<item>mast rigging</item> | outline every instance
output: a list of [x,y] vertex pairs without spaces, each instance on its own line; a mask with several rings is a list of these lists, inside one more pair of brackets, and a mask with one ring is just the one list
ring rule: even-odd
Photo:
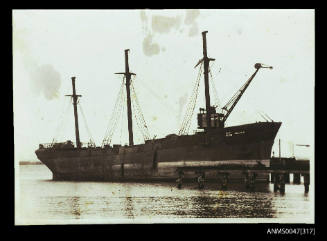
[[121,116],[121,114],[123,107],[124,86],[124,82],[123,80],[120,89],[116,98],[116,100],[113,111],[112,112],[105,135],[104,140],[103,138],[102,146],[109,145],[111,144],[112,138],[118,122],[118,120]]
[[133,73],[129,72],[128,53],[129,49],[126,49],[125,52],[125,72],[115,73],[118,74],[122,74],[125,76],[126,80],[126,84],[127,102],[127,110],[128,122],[129,140],[129,146],[134,145],[133,135],[132,118],[132,109],[131,104],[130,91],[131,75],[135,75],[135,73]]
[[150,134],[141,109],[136,93],[133,82],[131,82],[132,98],[134,101],[132,102],[134,115],[136,121],[140,131],[143,136],[144,141],[149,140],[150,138]]
[[194,111],[198,95],[199,91],[199,89],[200,79],[202,74],[202,70],[203,64],[201,63],[197,77],[197,78],[194,85],[193,90],[191,95],[187,106],[185,115],[181,125],[181,127],[178,134],[180,135],[184,135],[188,133],[191,121]]
[[82,115],[85,127],[89,136],[90,140],[88,144],[89,147],[95,147],[95,143],[92,135],[87,123],[86,117],[83,110],[81,103],[79,101],[78,105],[80,109],[80,111]]
[[[137,125],[143,137],[144,141],[149,140],[150,136],[144,117],[141,110],[133,83],[131,76],[136,76],[136,74],[129,72],[128,55],[129,48],[125,52],[125,72],[115,73],[116,74],[123,74],[123,79],[121,87],[118,95],[116,101],[106,132],[105,136],[102,143],[102,146],[110,145],[118,120],[118,119],[125,120],[122,115],[126,106],[127,112],[127,116],[129,136],[129,145],[134,145],[133,120],[133,114]],[[121,126],[120,137],[120,142],[122,135],[123,126]],[[126,96],[125,98],[124,83],[126,86]],[[127,105],[124,104],[126,100]],[[122,120],[122,125],[124,123]]]
[[211,128],[211,110],[210,101],[209,82],[209,63],[210,61],[214,61],[216,59],[210,58],[208,58],[207,53],[207,46],[206,35],[208,32],[209,31],[204,31],[203,33],[202,31],[203,45],[203,58],[200,60],[199,61],[195,67],[197,67],[202,61],[204,65],[204,77],[205,89],[206,109],[206,124],[207,126],[206,131],[209,132]]

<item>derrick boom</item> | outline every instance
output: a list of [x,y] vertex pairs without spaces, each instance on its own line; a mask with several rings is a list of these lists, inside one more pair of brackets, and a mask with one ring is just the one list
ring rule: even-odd
[[243,95],[245,91],[248,87],[258,72],[260,68],[268,68],[272,69],[272,67],[270,66],[266,66],[262,64],[258,63],[256,63],[254,67],[256,68],[256,70],[248,80],[233,96],[222,109],[226,111],[222,120],[223,124],[226,121],[229,116],[240,99]]

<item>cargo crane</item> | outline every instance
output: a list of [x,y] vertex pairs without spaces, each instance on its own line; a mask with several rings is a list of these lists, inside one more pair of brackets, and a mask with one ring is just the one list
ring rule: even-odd
[[[268,66],[260,63],[256,63],[254,66],[256,70],[243,86],[238,90],[226,104],[222,109],[222,113],[216,113],[216,107],[214,106],[210,106],[210,114],[211,118],[210,119],[210,123],[212,128],[217,127],[224,127],[227,119],[228,118],[238,102],[243,95],[245,91],[248,87],[258,72],[261,68],[267,68],[272,69],[273,67],[272,66]],[[204,109],[205,108],[200,108],[200,112],[198,115],[198,125],[199,129],[207,129],[207,125],[206,121],[205,121],[207,117],[206,112],[209,112]]]
[[220,113],[217,113],[216,108],[219,106],[212,106],[210,102],[209,77],[210,69],[209,65],[210,61],[215,61],[215,59],[208,57],[207,52],[207,47],[206,34],[209,32],[207,31],[202,32],[203,44],[203,58],[198,61],[194,68],[200,65],[198,77],[195,84],[190,100],[188,104],[186,113],[179,131],[179,135],[186,135],[190,126],[190,122],[194,111],[195,105],[198,95],[199,87],[199,83],[202,72],[202,66],[203,68],[203,72],[205,91],[205,108],[200,108],[197,117],[198,125],[198,129],[202,129],[207,133],[211,132],[211,129],[218,128],[224,128],[227,119],[242,96],[258,72],[262,68],[267,68],[272,69],[273,67],[265,65],[257,62],[254,66],[256,70],[243,86],[237,91],[222,109]]
[[223,122],[221,123],[225,123],[225,122],[240,99],[258,72],[260,68],[267,68],[271,69],[273,68],[272,66],[268,66],[258,63],[257,63],[253,66],[257,69],[256,70],[248,80],[234,95],[227,103],[222,109],[223,110],[227,112],[225,113],[224,114],[224,115],[221,121]]

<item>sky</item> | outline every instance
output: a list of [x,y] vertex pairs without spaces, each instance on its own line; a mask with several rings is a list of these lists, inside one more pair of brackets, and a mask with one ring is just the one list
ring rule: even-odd
[[[281,139],[281,152],[283,156],[291,156],[313,158],[314,146],[314,90],[315,86],[314,57],[314,10],[186,10],[13,10],[13,91],[15,156],[17,160],[36,160],[35,151],[40,143],[50,143],[54,137],[57,141],[75,140],[73,110],[70,98],[64,96],[72,93],[71,77],[76,76],[76,92],[82,95],[80,101],[79,118],[81,141],[88,142],[91,136],[97,145],[101,145],[107,129],[122,82],[122,76],[113,74],[124,71],[124,49],[130,49],[129,56],[130,71],[137,74],[132,82],[151,137],[161,138],[173,133],[177,134],[185,113],[199,69],[193,68],[202,56],[202,31],[207,31],[208,56],[216,59],[211,64],[212,81],[216,90],[217,100],[213,88],[210,89],[212,102],[224,105],[255,71],[254,63],[262,63],[273,66],[273,69],[261,69],[227,120],[226,125],[231,126],[261,121],[265,121],[258,113],[266,113],[272,120],[283,122],[272,150],[278,155],[278,139]],[[128,144],[126,107],[118,122],[112,140],[112,144]],[[199,93],[189,133],[197,129],[196,114],[199,108],[205,106],[203,76],[199,88]],[[143,143],[143,138],[134,120],[135,143]],[[295,144],[307,144],[311,147],[300,147]]]

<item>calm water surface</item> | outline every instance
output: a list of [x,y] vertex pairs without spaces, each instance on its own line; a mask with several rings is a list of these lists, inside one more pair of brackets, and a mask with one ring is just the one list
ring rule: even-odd
[[273,184],[259,184],[254,192],[249,192],[244,189],[244,185],[237,184],[229,185],[228,190],[222,191],[219,184],[207,184],[205,190],[198,190],[196,183],[185,184],[182,189],[177,189],[174,183],[159,183],[153,184],[131,183],[77,182],[51,181],[52,173],[43,165],[24,165],[19,167],[19,174],[16,179],[16,201],[15,206],[16,224],[35,224],[116,223],[135,222],[139,223],[150,222],[299,222],[313,223],[313,189],[311,185],[309,194],[304,194],[304,185],[286,185],[286,193],[282,195],[278,193],[273,193]]

